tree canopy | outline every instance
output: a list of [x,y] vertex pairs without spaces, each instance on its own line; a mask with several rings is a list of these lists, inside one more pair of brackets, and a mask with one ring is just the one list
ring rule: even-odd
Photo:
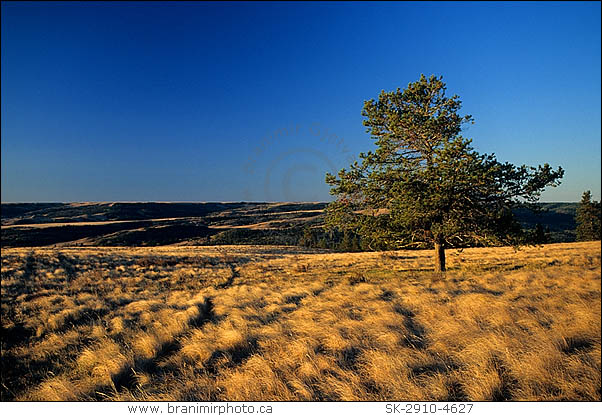
[[554,170],[547,164],[538,167],[520,166],[498,161],[494,154],[479,154],[471,145],[471,140],[461,135],[463,125],[473,121],[471,115],[460,115],[461,101],[457,95],[446,97],[446,86],[441,77],[421,75],[419,80],[408,85],[406,89],[389,92],[382,91],[376,100],[365,101],[362,113],[367,130],[376,145],[376,150],[358,154],[360,161],[355,161],[349,168],[340,170],[337,175],[327,174],[326,181],[331,187],[331,193],[337,197],[327,208],[326,226],[342,229],[352,229],[368,241],[371,249],[396,249],[406,247],[436,247],[436,270],[445,271],[444,248],[520,243],[521,229],[511,210],[521,204],[535,209],[535,203],[546,186],[558,186],[563,175],[562,167]]
[[576,217],[577,227],[576,231],[577,235],[577,241],[601,240],[601,206],[599,201],[592,201],[591,193],[588,189],[583,195],[576,213]]

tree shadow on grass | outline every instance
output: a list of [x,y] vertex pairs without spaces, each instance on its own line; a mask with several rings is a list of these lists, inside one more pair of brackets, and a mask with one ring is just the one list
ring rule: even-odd
[[402,342],[405,347],[409,347],[417,349],[424,349],[427,347],[426,330],[421,324],[416,321],[414,312],[400,304],[396,304],[392,309],[403,317],[403,324],[408,333],[404,338]]
[[239,366],[243,363],[257,351],[258,347],[258,339],[254,337],[246,338],[246,341],[236,344],[231,347],[214,351],[208,360],[205,364],[206,370],[211,374],[215,376],[219,371],[227,368],[231,368]]

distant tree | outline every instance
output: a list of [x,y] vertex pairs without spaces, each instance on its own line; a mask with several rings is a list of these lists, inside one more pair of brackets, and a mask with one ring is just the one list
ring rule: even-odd
[[588,189],[583,195],[580,203],[577,209],[575,218],[577,223],[577,227],[576,231],[577,235],[577,241],[601,240],[601,206],[599,201],[592,201],[591,197],[591,193]]
[[550,242],[549,229],[544,229],[543,225],[540,224],[542,223],[537,223],[535,229],[531,232],[530,239],[529,237],[531,243],[538,244],[543,244],[548,243]]
[[375,141],[377,150],[359,154],[361,162],[355,161],[348,170],[342,169],[337,175],[327,174],[326,180],[337,199],[327,207],[326,226],[331,228],[350,229],[360,235],[372,249],[393,249],[412,247],[435,247],[435,270],[445,271],[445,249],[449,247],[461,247],[473,245],[516,244],[524,241],[524,236],[512,212],[512,208],[522,205],[533,208],[545,186],[557,186],[564,173],[560,167],[555,171],[547,164],[535,168],[498,162],[493,154],[480,154],[471,147],[471,141],[460,135],[463,123],[472,122],[472,117],[458,115],[462,103],[457,96],[445,97],[446,88],[440,77],[422,75],[417,82],[410,83],[406,89],[389,92],[382,91],[377,100],[366,101],[362,113],[365,118],[363,123]]
[[352,233],[349,229],[345,229],[343,234],[343,238],[339,245],[339,249],[340,251],[349,252],[352,250]]
[[355,232],[349,229],[345,229],[343,235],[342,241],[339,245],[339,250],[345,252],[357,252],[361,250],[360,242],[359,237]]
[[357,252],[361,251],[361,239],[359,235],[356,234],[355,233],[352,241],[352,245],[351,248],[352,252]]
[[300,239],[299,244],[300,246],[309,247],[316,247],[318,242],[318,238],[316,234],[309,225],[303,228],[303,233]]

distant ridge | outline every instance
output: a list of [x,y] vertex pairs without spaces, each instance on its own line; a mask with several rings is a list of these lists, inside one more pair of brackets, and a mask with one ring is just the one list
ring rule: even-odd
[[[2,225],[2,247],[26,247],[56,245],[111,246],[150,246],[176,244],[204,245],[235,244],[282,245],[297,245],[306,227],[317,227],[323,223],[323,211],[328,202],[89,202],[57,203],[2,203],[0,209]],[[516,214],[523,227],[532,230],[539,222],[549,233],[551,242],[570,242],[575,240],[575,213],[578,203],[555,202],[540,204],[543,212],[536,214],[525,209],[516,209]]]

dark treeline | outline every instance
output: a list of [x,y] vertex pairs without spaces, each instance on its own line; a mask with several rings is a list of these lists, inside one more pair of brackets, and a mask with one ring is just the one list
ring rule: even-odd
[[[303,247],[325,249],[341,252],[356,252],[386,250],[387,246],[381,245],[375,241],[367,240],[351,230],[329,230],[319,227],[308,227],[304,228],[303,232],[298,241],[298,245]],[[552,233],[549,226],[545,227],[538,222],[535,227],[536,228],[523,230],[523,241],[527,244],[541,244],[550,243],[554,241]],[[416,245],[412,248],[418,249],[433,248],[427,244],[421,245]]]

